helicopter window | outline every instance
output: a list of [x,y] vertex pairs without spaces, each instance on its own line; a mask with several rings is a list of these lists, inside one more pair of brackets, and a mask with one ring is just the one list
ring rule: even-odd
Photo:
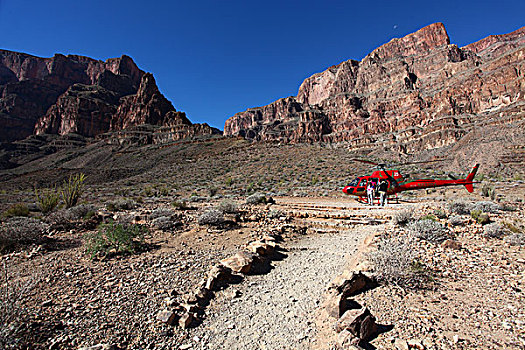
[[353,187],[357,186],[358,182],[359,182],[359,178],[355,178],[357,179],[352,180],[349,184],[348,186],[352,186]]
[[358,186],[361,187],[367,186],[366,185],[367,183],[367,179],[365,178],[361,180]]

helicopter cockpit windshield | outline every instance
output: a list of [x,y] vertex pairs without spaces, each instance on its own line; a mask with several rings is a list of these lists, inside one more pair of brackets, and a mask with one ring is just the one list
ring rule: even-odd
[[348,185],[348,186],[352,187],[356,187],[358,184],[360,179],[359,178],[355,178],[355,179],[351,181]]

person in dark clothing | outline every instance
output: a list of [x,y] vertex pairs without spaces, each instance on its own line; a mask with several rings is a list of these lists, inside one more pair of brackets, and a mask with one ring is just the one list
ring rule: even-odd
[[380,205],[383,206],[386,204],[387,204],[387,199],[388,183],[384,178],[380,183],[378,187],[379,197],[380,195]]

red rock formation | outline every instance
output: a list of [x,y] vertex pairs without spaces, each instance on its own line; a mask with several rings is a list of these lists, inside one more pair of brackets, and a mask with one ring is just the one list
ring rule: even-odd
[[218,133],[218,130],[205,125],[193,125],[182,112],[177,112],[171,103],[160,93],[152,75],[141,71],[129,56],[124,56],[101,61],[82,56],[57,54],[51,58],[41,58],[22,53],[0,50],[0,142],[9,142],[25,138],[33,133],[40,135],[45,133],[64,135],[70,133],[91,137],[110,131],[116,131],[136,125],[147,124],[173,127],[170,138],[177,139]]
[[185,113],[177,112],[171,103],[159,91],[152,74],[148,73],[143,75],[140,85],[136,94],[124,97],[117,111],[112,120],[110,130],[120,130],[135,125],[147,124],[158,125],[173,125],[182,124],[191,125],[191,122],[186,118]]
[[493,36],[463,48],[451,44],[443,24],[437,22],[401,39],[394,39],[373,51],[360,62],[349,60],[306,79],[301,85],[297,96],[277,101],[267,106],[252,109],[236,114],[225,122],[224,135],[243,136],[249,139],[286,142],[347,142],[353,147],[367,147],[376,142],[405,151],[426,148],[440,147],[455,142],[480,122],[493,123],[510,118],[517,120],[524,118],[525,75],[525,28],[506,35]]

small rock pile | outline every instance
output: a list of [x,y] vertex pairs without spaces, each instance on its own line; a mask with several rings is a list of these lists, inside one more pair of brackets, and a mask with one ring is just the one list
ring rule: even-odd
[[[268,264],[271,259],[271,255],[278,247],[277,242],[282,239],[282,235],[275,233],[264,233],[260,239],[246,244],[245,248],[231,256],[222,260],[217,264],[212,266],[208,272],[207,277],[197,284],[192,292],[188,293],[183,297],[184,302],[180,303],[171,297],[166,299],[164,308],[157,315],[157,320],[171,326],[176,325],[186,329],[198,325],[204,316],[204,309],[214,297],[214,292],[222,290],[228,287],[233,282],[238,283],[243,277],[262,265]],[[172,291],[172,296],[177,295],[176,291]]]
[[352,271],[349,276],[341,275],[329,285],[327,294],[323,306],[329,321],[333,324],[333,328],[338,334],[335,349],[362,349],[359,345],[371,339],[378,331],[376,320],[367,307],[363,307],[352,298],[355,295],[378,285],[372,276],[359,271]]

